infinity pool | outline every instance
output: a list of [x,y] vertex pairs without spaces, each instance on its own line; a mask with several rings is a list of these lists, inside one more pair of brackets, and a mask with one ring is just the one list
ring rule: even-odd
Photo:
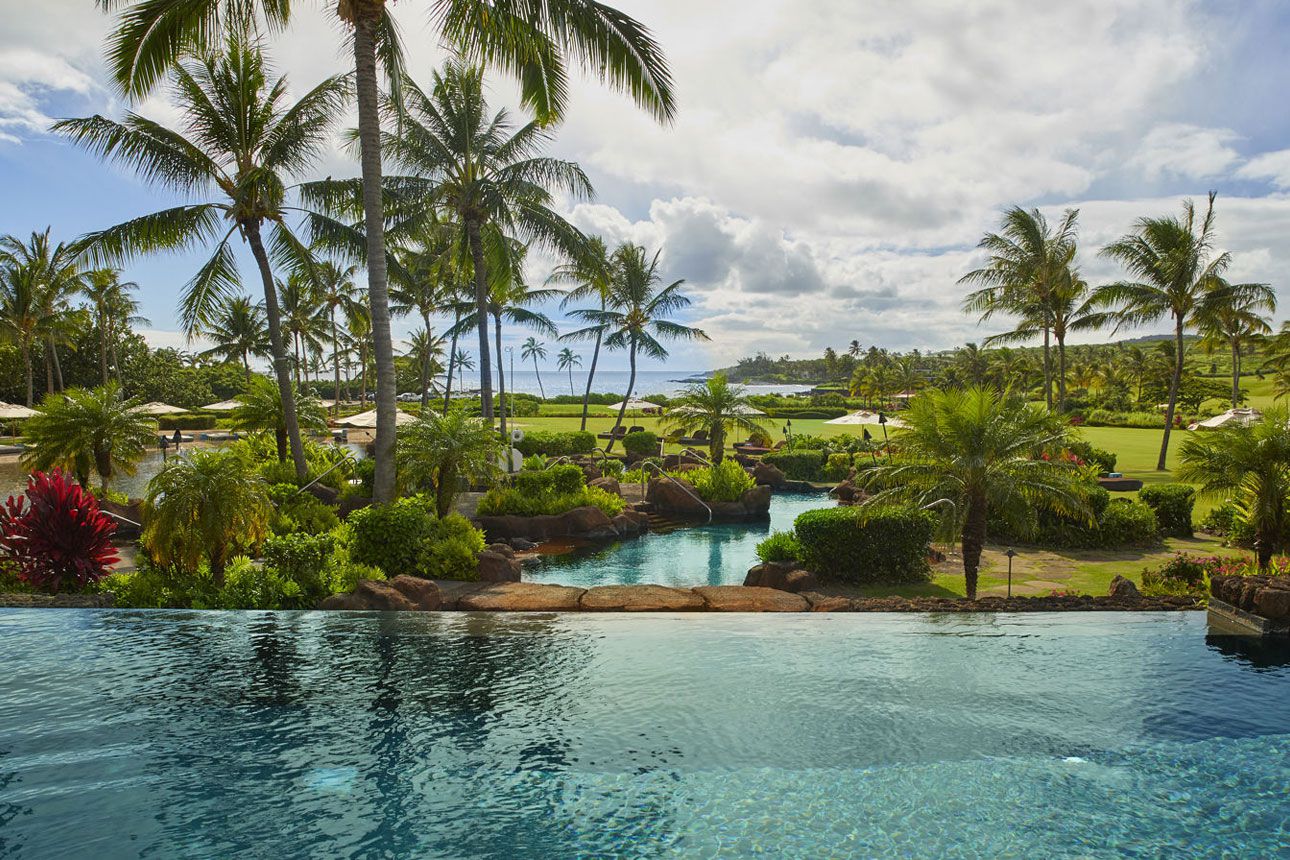
[[648,534],[641,538],[580,549],[568,554],[543,556],[524,565],[524,580],[586,587],[608,584],[660,584],[678,586],[742,584],[749,568],[758,563],[754,548],[773,530],[790,531],[796,517],[804,511],[832,506],[836,503],[823,493],[800,494],[780,493],[772,497],[769,521],[749,524],[724,524],[687,528],[660,534]]
[[552,616],[0,610],[0,857],[368,858],[765,857],[1285,857],[1290,850],[1290,654],[1207,641],[1200,613],[990,616]]

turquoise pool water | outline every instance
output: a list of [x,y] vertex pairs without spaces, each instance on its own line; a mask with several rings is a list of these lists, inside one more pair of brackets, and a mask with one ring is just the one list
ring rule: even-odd
[[1207,639],[1200,613],[989,616],[531,616],[0,610],[0,856],[7,858],[122,857],[265,858],[866,857],[1285,857],[1290,850],[1290,654]]
[[660,584],[678,586],[742,584],[749,568],[758,562],[754,547],[773,530],[790,530],[797,515],[807,510],[833,506],[834,502],[825,494],[798,494],[780,493],[772,498],[769,522],[746,524],[724,524],[687,528],[660,534],[650,534],[638,539],[595,546],[564,555],[546,556],[525,565],[523,577],[527,580],[587,587],[608,584]]

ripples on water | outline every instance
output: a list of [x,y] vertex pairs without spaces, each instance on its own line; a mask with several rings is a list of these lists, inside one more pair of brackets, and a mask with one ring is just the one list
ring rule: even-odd
[[969,616],[531,616],[0,610],[0,857],[377,857],[764,856],[1273,857],[1290,853],[1286,792],[1290,773],[1290,653],[1206,640],[1200,614]]

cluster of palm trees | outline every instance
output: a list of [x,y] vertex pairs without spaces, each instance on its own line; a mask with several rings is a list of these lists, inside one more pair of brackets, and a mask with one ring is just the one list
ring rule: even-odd
[[1017,320],[1013,329],[987,338],[986,345],[1042,340],[1045,403],[1060,412],[1066,409],[1068,373],[1066,340],[1070,333],[1110,327],[1116,330],[1168,320],[1172,326],[1174,351],[1158,468],[1164,470],[1185,361],[1185,335],[1199,332],[1210,345],[1218,343],[1231,350],[1233,366],[1232,401],[1239,400],[1241,346],[1269,330],[1265,315],[1275,310],[1275,292],[1265,283],[1230,283],[1226,277],[1233,257],[1216,249],[1214,193],[1202,212],[1190,201],[1184,202],[1182,216],[1140,218],[1130,232],[1098,252],[1128,273],[1126,279],[1092,288],[1081,274],[1077,258],[1077,210],[1067,210],[1053,226],[1038,209],[1013,208],[1005,212],[999,232],[986,234],[978,246],[988,257],[985,265],[964,275],[960,283],[978,287],[964,299],[964,310],[977,313],[984,322],[1001,313]]
[[[386,0],[340,0],[332,9],[346,29],[354,70],[328,78],[292,101],[285,79],[274,76],[263,57],[259,34],[282,32],[290,25],[293,4],[287,0],[195,0],[181,4],[120,0],[97,0],[100,7],[117,16],[106,57],[124,96],[140,101],[169,80],[183,120],[174,130],[134,112],[119,121],[98,116],[58,123],[56,129],[101,156],[132,167],[144,178],[191,201],[86,236],[76,252],[97,265],[120,265],[140,254],[205,247],[211,255],[182,292],[181,319],[190,335],[216,328],[241,286],[231,242],[238,237],[250,250],[260,277],[268,351],[282,399],[292,456],[300,479],[306,470],[292,390],[294,350],[306,349],[311,330],[302,318],[297,327],[276,275],[309,279],[317,289],[319,254],[367,272],[365,347],[370,340],[376,375],[375,499],[389,502],[395,495],[396,378],[390,319],[397,300],[391,288],[409,274],[394,248],[414,247],[455,271],[444,279],[472,286],[484,417],[492,420],[492,351],[487,340],[493,289],[518,267],[516,244],[536,244],[577,258],[586,238],[551,211],[552,191],[589,195],[590,185],[576,166],[536,155],[567,106],[568,61],[627,94],[661,121],[671,120],[676,108],[667,62],[647,29],[629,16],[593,0],[476,3],[469,0],[435,2],[431,19],[442,42],[459,54],[426,92],[417,87],[405,68],[398,30]],[[359,179],[298,184],[314,168],[350,98],[357,102]],[[514,76],[534,120],[514,129],[504,111],[491,116],[482,95],[482,67],[499,68]],[[333,365],[339,366],[339,331],[332,326]],[[23,335],[28,351],[42,344],[39,332]],[[383,158],[404,175],[383,176]],[[339,298],[326,313],[345,314]]]

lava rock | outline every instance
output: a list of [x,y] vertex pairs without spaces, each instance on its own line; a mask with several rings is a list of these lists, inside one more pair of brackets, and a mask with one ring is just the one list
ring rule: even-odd
[[576,611],[579,607],[579,601],[585,590],[574,587],[526,582],[506,582],[492,584],[464,596],[458,602],[459,609],[469,611]]
[[1136,598],[1140,596],[1140,592],[1136,585],[1130,580],[1121,575],[1117,575],[1112,579],[1109,589],[1108,596],[1114,598]]
[[694,592],[702,597],[708,611],[737,612],[800,612],[807,611],[809,607],[807,600],[799,595],[771,588],[727,585],[729,586],[704,586],[693,588]]
[[588,611],[610,611],[629,612],[652,611],[694,611],[706,608],[703,599],[692,591],[656,585],[606,585],[589,588],[581,597],[579,604],[581,609]]
[[517,582],[521,581],[522,565],[508,546],[509,555],[491,549],[487,549],[479,554],[477,564],[478,580],[482,582]]

